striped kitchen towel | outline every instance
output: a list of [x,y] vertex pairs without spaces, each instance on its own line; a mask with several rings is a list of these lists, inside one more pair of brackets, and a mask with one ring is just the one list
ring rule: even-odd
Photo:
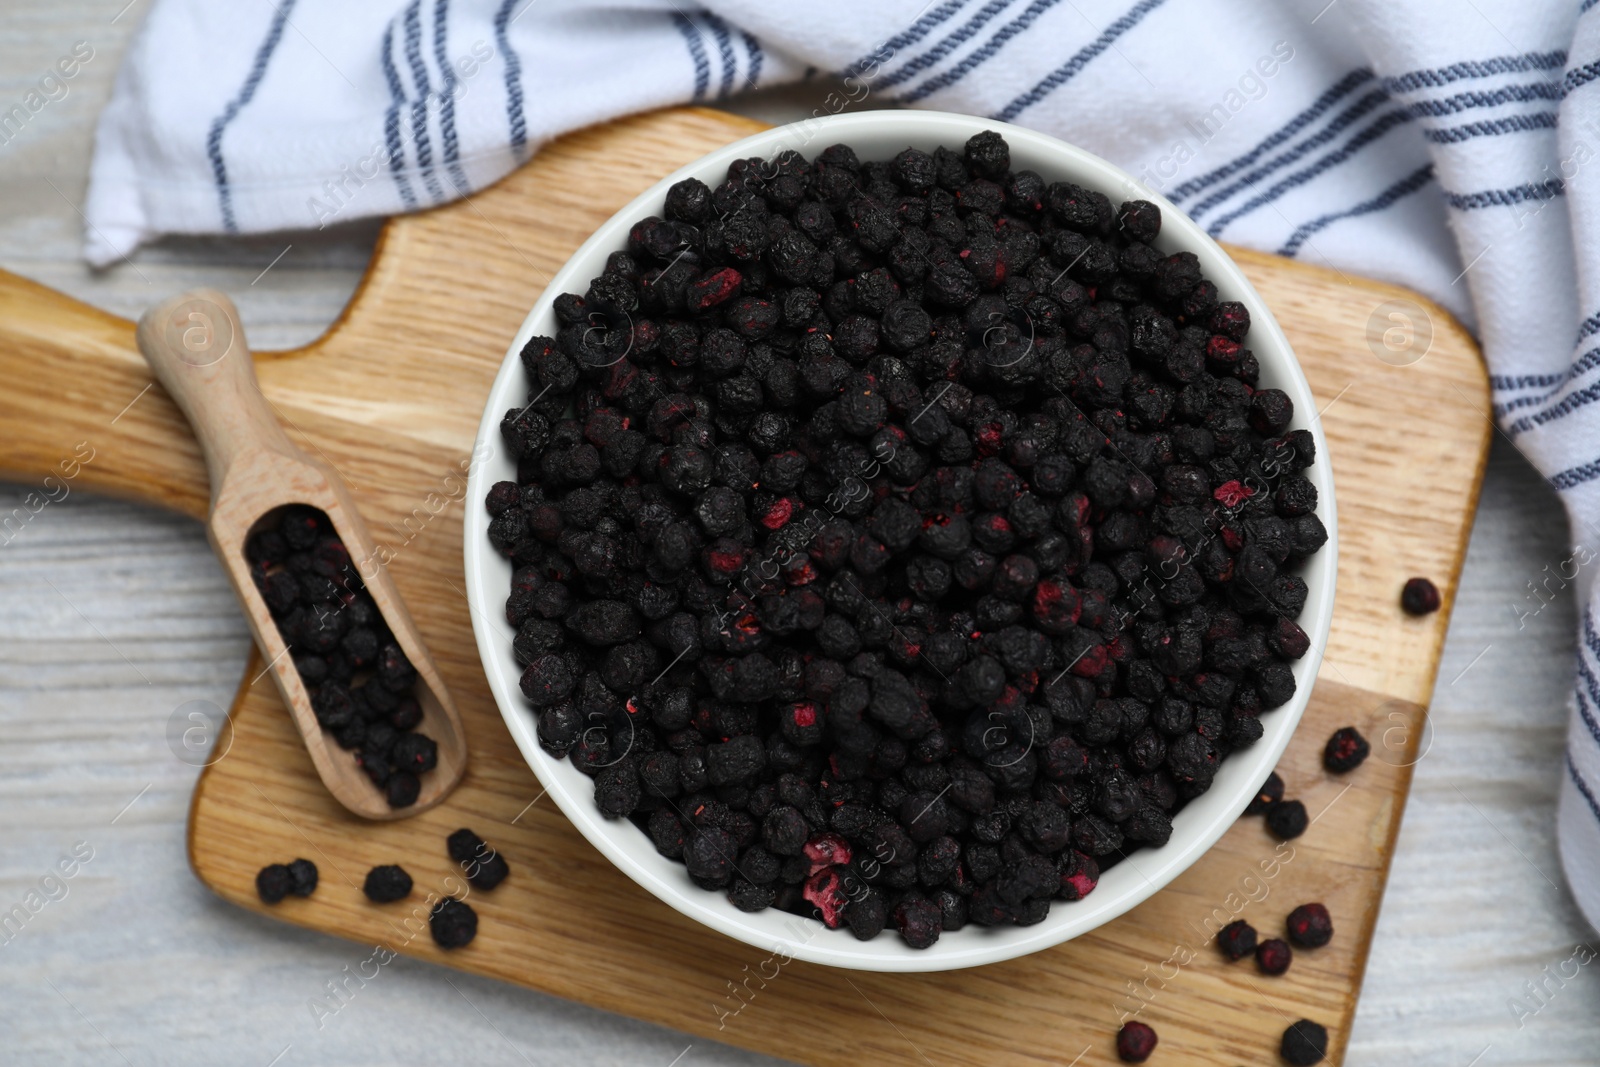
[[[1600,243],[1600,167],[1600,0],[876,0],[771,0],[287,0],[227,5],[200,0],[157,0],[129,51],[100,124],[87,208],[86,257],[110,266],[161,233],[244,233],[307,228],[441,204],[496,180],[557,134],[623,113],[835,74],[844,87],[818,79],[816,114],[890,103],[982,114],[1040,129],[1114,160],[1222,239],[1406,284],[1433,297],[1477,329],[1493,376],[1495,413],[1503,431],[1564,497],[1580,545],[1600,522]],[[1600,921],[1600,630],[1585,569],[1577,579],[1585,609],[1558,823],[1568,878],[1590,921]]]

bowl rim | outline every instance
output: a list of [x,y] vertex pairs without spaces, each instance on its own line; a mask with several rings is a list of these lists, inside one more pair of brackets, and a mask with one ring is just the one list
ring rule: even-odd
[[[1329,452],[1308,382],[1279,324],[1244,274],[1215,241],[1165,198],[1116,166],[1058,138],[992,119],[923,110],[883,110],[829,116],[773,127],[718,148],[655,182],[599,226],[547,283],[513,338],[488,396],[472,454],[463,535],[465,581],[474,634],[489,686],[512,738],[541,784],[582,835],[619,869],[673,909],[721,933],[776,954],[840,968],[887,972],[931,972],[1000,962],[1054,946],[1108,923],[1148,899],[1190,867],[1225,833],[1277,763],[1304,713],[1328,642],[1337,574],[1337,522]],[[488,516],[480,501],[507,464],[498,428],[504,412],[526,400],[519,352],[535,333],[553,333],[553,299],[598,275],[606,255],[624,246],[633,222],[659,212],[668,187],[691,175],[715,185],[735,158],[769,157],[786,148],[803,150],[867,139],[955,147],[985,129],[1003,134],[1015,157],[1049,157],[1048,166],[1036,167],[1048,181],[1069,180],[1113,198],[1151,200],[1163,210],[1162,249],[1193,251],[1223,299],[1242,301],[1251,313],[1251,343],[1266,379],[1289,394],[1296,410],[1292,427],[1311,430],[1318,454],[1314,465],[1303,473],[1316,487],[1328,541],[1300,572],[1308,587],[1307,606],[1299,618],[1313,649],[1295,665],[1296,693],[1289,702],[1265,715],[1263,739],[1225,759],[1211,790],[1190,802],[1175,820],[1172,839],[1159,849],[1140,848],[1107,872],[1096,892],[1076,903],[1053,899],[1049,917],[1034,926],[985,929],[970,925],[924,950],[912,950],[890,932],[864,943],[815,921],[775,910],[741,913],[721,894],[691,884],[680,862],[660,856],[644,833],[627,820],[605,820],[594,805],[588,779],[565,759],[555,760],[538,745],[533,717],[521,694],[503,602],[511,565],[487,544]],[[1115,876],[1122,890],[1109,893],[1105,882]],[[1142,881],[1117,873],[1132,869]]]

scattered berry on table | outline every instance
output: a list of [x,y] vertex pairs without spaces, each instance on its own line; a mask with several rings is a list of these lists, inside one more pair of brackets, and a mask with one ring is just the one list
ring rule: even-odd
[[1259,791],[1246,806],[1244,814],[1249,815],[1263,814],[1273,805],[1282,799],[1284,792],[1284,783],[1282,779],[1276,772],[1271,772]]
[[253,578],[290,651],[318,721],[342,748],[354,750],[356,760],[395,809],[413,805],[421,791],[418,777],[437,763],[434,741],[414,731],[423,715],[413,692],[418,675],[387,626],[360,577],[357,566],[323,511],[293,504],[246,541],[245,551]]
[[1290,1025],[1285,1031],[1281,1041],[1280,1052],[1283,1059],[1295,1067],[1307,1067],[1322,1062],[1326,1057],[1328,1038],[1326,1028],[1310,1020],[1302,1019]]
[[447,849],[452,859],[460,865],[468,880],[474,888],[485,891],[495,889],[509,874],[509,868],[503,856],[470,829],[463,828],[451,834],[447,840]]
[[288,866],[283,864],[271,864],[261,869],[256,878],[256,887],[261,900],[265,903],[276,904],[292,891],[294,884],[293,876]]
[[365,895],[372,901],[378,903],[387,903],[403,899],[409,895],[413,887],[413,879],[400,865],[380,865],[371,869],[366,876],[363,888]]
[[465,901],[449,897],[439,901],[430,914],[430,927],[433,938],[440,947],[450,949],[463,947],[473,940],[477,931],[477,914]]
[[1265,818],[1268,829],[1277,837],[1283,840],[1289,840],[1298,837],[1305,832],[1308,825],[1307,813],[1303,802],[1296,800],[1279,800],[1267,810]]
[[1432,581],[1422,577],[1416,577],[1408,580],[1402,588],[1400,602],[1402,608],[1408,615],[1419,616],[1431,614],[1441,607],[1441,595]]
[[1333,927],[1329,910],[1322,903],[1308,903],[1295,908],[1288,916],[1286,924],[1289,937],[1297,945],[1309,948],[1318,948],[1328,944],[1333,934]]
[[1344,727],[1334,732],[1329,739],[1324,750],[1323,763],[1327,770],[1334,773],[1345,773],[1358,767],[1365,761],[1370,752],[1370,745],[1362,735],[1353,727]]
[[[534,337],[519,354],[529,391],[501,425],[517,474],[487,491],[490,544],[512,563],[505,613],[541,747],[591,777],[599,811],[634,823],[697,884],[747,911],[776,906],[870,939],[889,926],[918,948],[966,925],[1027,925],[1044,920],[1053,900],[1080,901],[1131,850],[1164,846],[1182,807],[1208,790],[1224,760],[1263,737],[1265,718],[1296,695],[1295,662],[1306,656],[1304,562],[1327,542],[1313,482],[1314,440],[1287,394],[1262,383],[1244,305],[1222,299],[1193,254],[1157,250],[1162,211],[1013,167],[1004,137],[984,132],[962,146],[866,162],[847,146],[735,162],[719,183],[687,179],[670,188],[660,217],[641,218],[587,289],[555,298],[553,336]],[[395,739],[383,756],[403,769],[410,745]]]
[[1258,944],[1255,951],[1257,966],[1262,973],[1271,976],[1278,976],[1287,972],[1292,960],[1292,951],[1288,943],[1280,939],[1267,939]]
[[1236,920],[1221,929],[1216,936],[1217,943],[1222,952],[1231,960],[1236,961],[1255,952],[1257,945],[1257,931],[1245,920]]
[[1133,1063],[1142,1063],[1149,1059],[1158,1042],[1157,1033],[1148,1025],[1136,1020],[1125,1023],[1118,1032],[1116,1043],[1118,1057],[1124,1062]]
[[318,883],[318,870],[314,863],[301,857],[288,865],[291,883],[290,892],[297,896],[308,897],[315,891]]

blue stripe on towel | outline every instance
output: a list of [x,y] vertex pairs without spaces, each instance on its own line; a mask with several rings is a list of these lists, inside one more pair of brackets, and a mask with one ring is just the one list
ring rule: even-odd
[[1168,197],[1175,204],[1251,165],[1265,153],[1289,140],[1314,121],[1340,100],[1376,76],[1369,68],[1356,68],[1327,89],[1308,107],[1245,154],[1210,172],[1177,186]]
[[258,48],[251,67],[239,91],[210,126],[206,144],[218,193],[221,217],[225,230],[231,233],[238,233],[222,149],[222,138],[225,131],[241,110],[250,103],[265,73],[267,67],[282,37],[284,28],[296,0],[285,0],[276,8],[266,36]]
[[443,147],[443,156],[458,195],[464,196],[471,191],[464,171],[460,163],[459,143],[455,126],[454,102],[457,92],[458,80],[454,67],[448,56],[448,12],[449,0],[435,0],[434,56],[443,80],[443,92],[440,104],[441,138]]
[[1027,8],[1017,17],[996,31],[983,45],[969,53],[960,63],[941,74],[929,79],[914,89],[896,98],[897,103],[913,103],[957,83],[973,70],[985,63],[1003,48],[1010,40],[1026,31],[1039,17],[1056,4],[1059,0],[1031,0]]
[[416,198],[406,174],[405,154],[399,126],[399,110],[405,99],[402,84],[393,60],[393,21],[386,26],[382,52],[382,66],[392,101],[386,110],[384,132],[390,170],[406,209],[413,210],[418,206]]
[[680,12],[675,12],[672,17],[686,43],[694,68],[694,88],[692,101],[700,101],[704,99],[709,87],[710,75],[709,61],[704,47],[702,35],[689,18]]
[[1187,210],[1192,219],[1198,220],[1202,215],[1281,168],[1297,161],[1329,142],[1372,111],[1392,99],[1385,91],[1376,88],[1358,99],[1313,135],[1246,174],[1237,181],[1211,194]]
[[1530,183],[1506,189],[1483,190],[1465,194],[1445,191],[1444,196],[1448,205],[1459,210],[1473,210],[1495,206],[1510,206],[1524,202],[1549,200],[1563,195],[1565,191],[1564,183],[1559,177],[1542,182]]
[[1377,196],[1342,211],[1326,214],[1297,228],[1282,248],[1278,250],[1278,255],[1293,256],[1311,235],[1338,221],[1387,209],[1396,202],[1424,187],[1433,177],[1433,165],[1429,163],[1388,188]]
[[880,64],[891,58],[901,49],[914,44],[965,6],[968,0],[948,0],[937,8],[922,15],[907,29],[887,39],[875,49],[836,73],[837,77],[857,76],[868,64]]
[[1215,238],[1232,222],[1245,215],[1249,214],[1330,170],[1347,162],[1365,147],[1380,139],[1391,130],[1412,120],[1412,116],[1402,110],[1388,112],[1356,134],[1336,151],[1322,157],[1310,166],[1285,177],[1265,192],[1253,197],[1243,205],[1221,216],[1208,226],[1208,233]]
[[1010,121],[1074,77],[1090,62],[1113,44],[1116,39],[1138,24],[1149,12],[1161,6],[1166,0],[1141,0],[1135,6],[1108,26],[1100,35],[1031,89],[1017,97],[992,117],[1004,121]]
[[722,70],[718,99],[724,99],[731,93],[737,62],[732,45],[732,39],[726,24],[718,17],[702,9],[700,13],[710,27],[713,35],[716,39]]
[[903,83],[918,73],[935,65],[977,34],[979,30],[1015,0],[990,0],[966,22],[930,49],[913,58],[894,72],[876,79],[874,83],[877,88],[890,88]]
[[1566,63],[1567,53],[1561,50],[1496,57],[1479,61],[1462,61],[1446,67],[1411,72],[1382,80],[1384,87],[1392,93],[1407,93],[1426,87],[1439,87],[1463,80],[1482,78],[1508,73],[1523,73],[1533,70],[1558,70]]
[[1441,144],[1454,144],[1485,136],[1496,136],[1504,134],[1557,128],[1558,116],[1556,112],[1546,111],[1523,115],[1511,115],[1499,119],[1470,123],[1455,127],[1425,130],[1424,135],[1429,142]]
[[510,137],[510,145],[513,156],[519,162],[523,159],[527,143],[526,121],[523,109],[523,96],[520,59],[509,43],[508,29],[512,8],[518,0],[504,0],[496,15],[494,22],[496,41],[504,60],[507,103],[507,115]]
[[421,49],[420,0],[412,0],[404,14],[405,36],[405,54],[410,67],[416,93],[412,102],[411,115],[417,162],[425,183],[435,203],[445,200],[444,192],[434,173],[432,149],[428,134],[427,104],[432,91]]

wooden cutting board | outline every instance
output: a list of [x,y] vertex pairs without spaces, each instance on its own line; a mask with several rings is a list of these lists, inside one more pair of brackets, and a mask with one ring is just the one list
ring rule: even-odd
[[[871,975],[788,961],[706,930],[669,909],[614,869],[552,805],[514,747],[488,691],[472,638],[461,564],[464,471],[487,391],[512,335],[550,276],[601,221],[659,176],[757,127],[712,110],[680,110],[641,116],[574,134],[545,149],[527,166],[470,200],[388,223],[364,283],[328,334],[301,350],[257,355],[260,384],[295,439],[330,460],[346,477],[377,540],[394,550],[393,574],[463,711],[472,756],[465,782],[442,807],[385,825],[358,822],[325,794],[271,682],[253,656],[216,753],[193,795],[188,848],[198,878],[228,900],[275,918],[534,988],[724,1042],[807,1063],[1098,1064],[1115,1062],[1112,1039],[1124,1012],[1137,1011],[1162,1037],[1155,1063],[1270,1064],[1286,1023],[1307,1016],[1330,1028],[1335,1062],[1342,1058],[1412,769],[1427,747],[1423,706],[1429,698],[1491,434],[1485,373],[1471,340],[1442,310],[1400,289],[1274,257],[1233,250],[1291,338],[1322,407],[1338,489],[1341,563],[1332,637],[1308,711],[1280,771],[1316,819],[1303,838],[1279,847],[1256,818],[1241,820],[1203,860],[1137,910],[1088,936],[1025,958],[973,970],[924,975]],[[195,440],[135,349],[132,324],[0,271],[0,471],[47,494],[50,478],[203,516],[208,490]],[[508,857],[513,877],[491,894],[473,893],[481,933],[466,950],[439,951],[407,905],[371,906],[358,888],[371,865],[402,861],[425,893],[456,887],[443,838],[459,826],[472,826]],[[1271,936],[1294,906],[1313,899],[1329,905],[1338,931],[1331,946],[1299,955],[1287,977],[1263,978],[1249,962],[1226,965],[1206,939],[1219,923],[1240,915]],[[263,864],[305,854],[323,868],[316,895],[264,908],[252,880]],[[1330,731],[1354,723],[1373,741],[1373,759],[1343,780],[1322,772],[1318,755]],[[1402,616],[1395,601],[1403,580],[1430,575],[1445,593],[1445,611],[1421,620]]]

